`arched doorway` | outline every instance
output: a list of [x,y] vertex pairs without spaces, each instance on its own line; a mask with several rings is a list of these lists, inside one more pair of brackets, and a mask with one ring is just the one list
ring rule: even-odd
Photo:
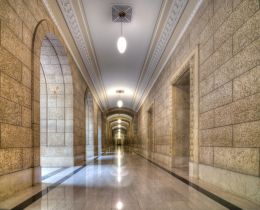
[[67,56],[64,47],[56,36],[49,33],[43,38],[40,55],[40,161],[41,167],[57,167],[70,166],[74,165],[73,150],[73,91],[71,71]]
[[92,160],[93,159],[95,154],[94,153],[94,110],[93,97],[90,91],[88,90],[87,89],[85,96],[85,111],[86,119],[85,123],[86,129],[85,128],[86,136],[86,161]]

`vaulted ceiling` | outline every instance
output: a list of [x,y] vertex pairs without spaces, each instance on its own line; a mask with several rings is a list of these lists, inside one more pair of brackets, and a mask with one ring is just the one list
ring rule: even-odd
[[[120,98],[115,90],[124,90],[124,94],[120,95],[125,107],[137,111],[146,97],[155,81],[159,75],[194,15],[202,0],[43,0],[47,9],[63,37],[83,76],[89,85],[95,98],[103,110],[116,107],[116,101]],[[132,19],[130,23],[123,23],[123,32],[127,42],[127,49],[125,53],[121,54],[117,51],[116,44],[117,40],[120,35],[120,23],[112,22],[112,5],[127,5],[132,7]]]

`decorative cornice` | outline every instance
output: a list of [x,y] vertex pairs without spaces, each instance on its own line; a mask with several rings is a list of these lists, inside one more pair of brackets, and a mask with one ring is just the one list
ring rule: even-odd
[[[169,12],[168,17],[161,33],[156,43],[155,44],[155,48],[147,58],[149,58],[149,60],[142,70],[145,73],[139,78],[138,85],[135,95],[136,96],[134,100],[133,109],[136,110],[140,103],[142,97],[147,87],[147,86],[151,79],[161,58],[168,43],[177,24],[183,12],[188,1],[189,0],[174,0],[171,5],[170,11]],[[137,92],[139,96],[137,99]]]
[[[83,63],[83,59],[79,59],[79,57],[74,53],[78,54],[73,50],[75,46],[72,46],[75,42],[72,44],[70,40],[72,39],[68,38],[67,32],[70,30],[69,29],[67,24],[64,19],[64,24],[61,20],[61,16],[63,21],[63,15],[60,10],[60,8],[57,1],[49,0],[43,0],[45,6],[52,20],[56,26],[64,41],[66,45],[78,68],[89,87],[92,92],[94,97],[100,108],[104,111],[106,108],[103,103],[101,99],[97,93],[97,90],[89,73],[86,68],[85,64]],[[76,44],[75,47],[77,47]]]
[[[167,55],[167,57],[164,61],[162,65],[158,68],[158,66],[156,67],[150,79],[147,83],[147,85],[144,90],[143,93],[139,99],[138,101],[136,98],[136,103],[133,110],[138,111],[145,100],[154,84],[158,78],[160,74],[163,70],[168,61],[172,55],[175,49],[180,41],[182,37],[198,10],[203,1],[204,0],[198,0],[188,18],[184,26],[178,36],[175,42],[170,51]],[[164,50],[165,50],[167,46],[167,43],[165,47]],[[159,58],[159,61],[157,62],[157,66],[160,60]],[[179,1],[183,1],[181,0],[176,0]],[[180,17],[179,17],[177,21],[178,21]],[[187,3],[188,2],[184,3],[187,4]],[[161,55],[162,56],[163,52]]]
[[103,96],[99,97],[100,98],[103,105],[103,106],[107,108],[108,104],[106,95],[99,68],[95,59],[95,53],[90,49],[88,49],[88,46],[87,41],[90,41],[90,38],[86,41],[84,38],[83,32],[82,31],[73,6],[71,0],[59,0],[57,1],[65,19],[69,29],[71,33],[85,65],[89,73],[93,83],[98,93],[103,93]]

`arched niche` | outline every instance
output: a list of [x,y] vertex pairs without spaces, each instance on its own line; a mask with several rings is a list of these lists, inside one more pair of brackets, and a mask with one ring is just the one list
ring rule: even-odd
[[51,33],[47,33],[42,42],[40,57],[40,142],[41,148],[40,152],[41,158],[40,162],[42,167],[59,167],[70,166],[74,165],[73,150],[73,91],[71,71],[67,56],[64,47],[57,37]]
[[[38,23],[33,35],[32,58],[32,117],[33,159],[34,168],[33,173],[33,183],[37,183],[41,182],[41,164],[45,167],[55,166],[56,167],[74,165],[73,146],[73,86],[72,82],[73,80],[70,62],[71,58],[69,54],[66,50],[65,46],[59,33],[52,24],[47,20],[43,20]],[[50,131],[55,120],[56,128]],[[55,141],[55,139],[58,135],[63,136]],[[56,95],[56,100],[53,99],[51,95]],[[45,65],[54,65],[49,68]],[[43,156],[46,160],[42,160]],[[51,106],[51,101],[54,104]],[[48,160],[47,159],[51,160],[51,164]],[[57,155],[54,157],[54,153]]]

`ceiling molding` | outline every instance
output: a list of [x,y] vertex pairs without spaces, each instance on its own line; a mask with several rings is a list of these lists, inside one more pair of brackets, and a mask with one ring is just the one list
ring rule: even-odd
[[101,98],[99,96],[91,78],[91,77],[86,69],[86,67],[81,58],[77,47],[71,34],[66,22],[65,21],[62,13],[61,12],[58,4],[57,1],[49,0],[43,0],[44,4],[44,5],[50,16],[56,26],[64,41],[66,45],[66,46],[74,60],[82,76],[83,77],[92,93],[95,100],[102,111],[104,111],[106,108],[102,102]]
[[[62,0],[58,0],[58,3],[61,10],[65,19],[69,29],[73,37],[80,54],[95,87],[98,93],[103,93],[99,95],[101,102],[106,109],[108,106],[108,102],[105,89],[103,83],[101,75],[96,57],[89,33],[88,27],[86,23],[84,14],[82,12],[81,5],[80,1]],[[74,6],[80,11],[81,18],[78,18]],[[84,20],[82,23],[78,20]],[[84,36],[86,33],[87,37]]]
[[[170,39],[175,28],[185,8],[188,1],[189,0],[173,0],[171,4],[169,13],[159,37],[156,42],[155,45],[154,49],[147,58],[148,59],[149,59],[148,63],[146,60],[147,65],[144,65],[144,69],[141,71],[145,71],[145,74],[141,77],[139,82],[139,86],[136,91],[133,107],[134,110],[137,110],[139,104],[142,99],[143,94],[154,73],[159,62]],[[158,23],[158,24],[162,24],[161,23],[163,20]]]

